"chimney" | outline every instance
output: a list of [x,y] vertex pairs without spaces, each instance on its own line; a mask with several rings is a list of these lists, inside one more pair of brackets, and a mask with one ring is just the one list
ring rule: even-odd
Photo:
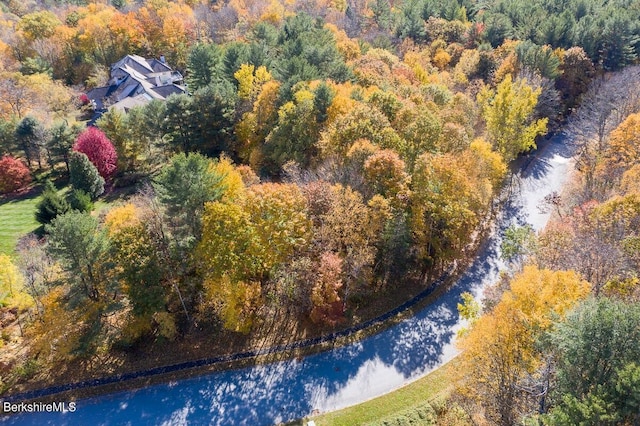
[[166,64],[165,56],[164,55],[160,55],[160,62],[164,64]]

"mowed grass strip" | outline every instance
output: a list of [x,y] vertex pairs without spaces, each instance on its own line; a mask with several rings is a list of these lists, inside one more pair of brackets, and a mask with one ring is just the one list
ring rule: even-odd
[[313,420],[317,426],[340,425],[348,426],[361,425],[385,419],[390,419],[397,415],[402,415],[413,409],[420,410],[431,400],[448,392],[450,387],[450,381],[451,373],[456,369],[458,361],[456,358],[423,378],[404,386],[393,392],[357,405],[340,410],[312,417],[296,424],[306,425],[308,420]]
[[[0,198],[0,254],[15,255],[15,250],[16,244],[19,238],[39,228],[40,224],[36,221],[35,216],[36,206],[41,199],[42,188],[38,187],[27,194],[13,198]],[[102,211],[110,208],[113,204],[125,199],[136,191],[132,187],[113,192],[108,199],[100,199],[94,202],[94,209],[93,214],[96,215]],[[57,190],[58,194],[64,198],[67,197],[71,189],[68,185]]]
[[40,193],[7,200],[0,200],[0,253],[12,256],[15,255],[15,249],[18,239],[24,235],[37,229],[40,225],[36,220],[34,216],[37,204],[40,198]]

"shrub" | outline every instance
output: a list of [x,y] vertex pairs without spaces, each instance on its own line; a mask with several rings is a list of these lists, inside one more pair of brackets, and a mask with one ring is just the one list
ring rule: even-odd
[[29,359],[22,364],[16,367],[15,372],[21,377],[27,379],[32,377],[40,370],[41,366],[40,362],[35,359]]
[[42,224],[48,224],[59,215],[63,214],[69,210],[69,206],[65,199],[58,195],[56,188],[50,180],[45,183],[45,188],[43,192],[41,201],[37,204],[35,216],[37,221]]
[[71,209],[76,210],[80,212],[89,212],[93,210],[93,203],[90,194],[81,189],[74,189],[71,193],[68,201]]
[[0,194],[10,193],[18,190],[28,185],[31,181],[31,175],[29,170],[25,164],[21,160],[8,156],[4,156],[0,161]]

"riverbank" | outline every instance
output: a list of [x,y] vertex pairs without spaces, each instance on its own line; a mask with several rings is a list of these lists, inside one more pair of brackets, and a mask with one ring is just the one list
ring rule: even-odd
[[[271,345],[255,337],[247,339],[243,347],[239,341],[247,336],[233,336],[241,339],[219,339],[216,348],[226,347],[226,351],[211,354],[212,347],[206,345],[205,338],[198,340],[198,333],[191,334],[189,339],[172,343],[174,347],[169,351],[161,351],[154,357],[138,353],[135,362],[129,363],[128,368],[97,378],[77,370],[74,373],[72,364],[65,366],[64,374],[49,377],[45,386],[38,386],[39,382],[32,381],[15,388],[20,388],[19,392],[7,393],[5,400],[26,400],[47,401],[61,398],[71,400],[82,399],[104,394],[136,389],[160,383],[165,383],[208,374],[219,371],[294,359],[303,362],[305,356],[341,347],[377,333],[400,322],[431,303],[453,283],[453,278],[446,275],[395,308],[383,314],[341,330],[322,334],[316,328],[317,336],[312,331],[299,340],[281,340],[274,338]],[[287,330],[280,329],[280,333],[271,336],[285,336]],[[272,324],[269,329],[279,328]],[[420,286],[414,286],[414,291]]]
[[439,298],[467,268],[484,242],[493,225],[493,217],[488,216],[475,236],[475,241],[467,247],[467,259],[454,263],[446,274],[426,287],[417,279],[403,284],[403,293],[387,288],[383,296],[378,295],[377,302],[360,311],[358,316],[352,316],[344,329],[333,331],[320,328],[309,322],[274,322],[260,324],[257,331],[248,336],[203,328],[194,330],[180,341],[165,343],[165,348],[154,346],[151,350],[110,354],[110,359],[89,363],[85,360],[75,360],[25,382],[19,383],[5,392],[5,399],[46,401],[63,398],[70,400],[83,399],[105,394],[133,390],[161,383],[166,383],[200,376],[220,371],[295,359],[303,362],[304,357],[348,345],[378,333],[412,316]]
[[451,391],[451,377],[458,367],[458,362],[455,358],[427,375],[413,382],[380,397],[372,399],[363,403],[336,411],[307,417],[288,424],[288,426],[305,426],[311,419],[318,426],[348,426],[372,423],[381,425],[388,424],[413,424],[409,421],[420,419],[425,423],[436,424],[439,416],[451,416],[453,413],[447,413],[446,400]]
[[[567,157],[562,139],[558,138],[540,153],[540,161],[535,161],[517,184],[486,239],[478,237],[479,244],[477,252],[468,254],[474,260],[470,268],[460,264],[458,270],[464,272],[454,285],[440,286],[423,299],[425,309],[413,308],[405,320],[393,326],[379,327],[380,333],[359,331],[357,342],[297,360],[266,363],[249,368],[228,370],[194,378],[78,402],[81,407],[74,415],[74,423],[89,421],[96,416],[108,419],[113,424],[130,421],[149,421],[148,404],[154,405],[153,419],[156,424],[181,416],[196,423],[215,418],[221,425],[240,419],[260,425],[276,424],[307,415],[315,410],[328,412],[385,394],[432,371],[456,356],[455,336],[461,325],[456,309],[463,292],[470,292],[478,297],[486,286],[495,283],[504,264],[500,259],[501,235],[512,223],[531,222],[537,230],[549,217],[538,209],[539,202],[550,192],[560,190],[567,170]],[[36,416],[18,416],[9,420],[8,424],[22,424],[24,420],[55,423],[65,419],[57,415],[40,414]],[[249,360],[246,365],[258,364],[258,360]],[[338,347],[338,342],[328,346]]]

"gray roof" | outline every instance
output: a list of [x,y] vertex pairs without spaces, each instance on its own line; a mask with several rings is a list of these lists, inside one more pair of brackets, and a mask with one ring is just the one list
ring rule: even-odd
[[[137,55],[127,55],[112,65],[111,69],[112,85],[91,89],[86,95],[94,101],[98,110],[105,108],[108,104],[118,105],[126,110],[131,104],[140,104],[141,99],[158,99],[163,100],[172,94],[186,93],[185,88],[176,84],[182,80],[182,75],[178,72],[173,70],[165,63],[156,59],[149,60]],[[123,101],[128,98],[137,98],[137,101]],[[113,77],[116,72],[117,78]],[[143,98],[139,98],[142,94]]]
[[148,62],[151,67],[155,72],[159,72],[172,71],[172,70],[167,64],[160,61],[154,58]]
[[168,85],[154,87],[152,90],[157,93],[165,99],[169,96],[173,94],[179,94],[186,93],[185,88],[175,84],[170,84]]
[[125,65],[130,67],[141,74],[145,74],[154,72],[153,68],[146,59],[140,56],[136,55],[128,55],[112,65],[111,69],[113,70],[125,66]]
[[104,107],[103,100],[109,97],[113,93],[117,86],[112,85],[110,86],[99,87],[89,90],[86,94],[89,99],[94,101],[97,109],[101,109]]
[[112,105],[113,108],[122,111],[126,113],[132,108],[145,105],[151,101],[151,98],[145,94],[141,94],[134,97],[128,97]]

